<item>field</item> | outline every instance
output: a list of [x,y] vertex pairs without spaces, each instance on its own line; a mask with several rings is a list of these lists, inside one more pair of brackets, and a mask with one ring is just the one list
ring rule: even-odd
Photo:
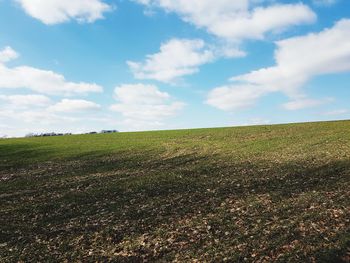
[[228,128],[88,135],[0,140],[0,262],[96,262],[166,262],[170,261],[191,262],[350,262],[350,121]]

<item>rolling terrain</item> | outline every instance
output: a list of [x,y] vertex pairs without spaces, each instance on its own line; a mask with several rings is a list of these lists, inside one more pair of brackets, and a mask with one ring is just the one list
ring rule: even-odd
[[0,262],[96,262],[155,262],[175,261],[185,262],[350,262],[350,121],[207,129],[67,136],[59,137],[9,139],[0,140]]

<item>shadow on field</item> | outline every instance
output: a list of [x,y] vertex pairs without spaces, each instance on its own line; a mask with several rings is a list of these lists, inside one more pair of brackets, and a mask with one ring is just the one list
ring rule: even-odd
[[[349,244],[346,222],[347,214],[343,211],[348,205],[350,161],[342,160],[325,163],[313,161],[293,162],[280,164],[264,162],[254,163],[246,161],[234,162],[210,156],[203,156],[190,154],[166,158],[158,156],[131,156],[126,152],[115,156],[60,163],[50,163],[20,171],[21,175],[3,183],[0,189],[1,212],[0,219],[1,230],[0,241],[0,253],[4,259],[31,261],[46,259],[50,260],[105,260],[110,259],[121,262],[172,260],[180,253],[180,257],[205,255],[209,258],[221,259],[225,257],[239,261],[254,261],[253,254],[272,259],[280,255],[300,260],[329,258],[340,259]],[[0,156],[7,156],[22,152],[27,157],[32,154],[46,154],[44,150],[22,148],[20,144],[17,149],[1,149]]]
[[[17,143],[13,144],[0,144],[0,168],[8,168],[12,167],[16,164],[16,167],[20,166],[24,164],[29,164],[30,160],[34,160],[39,159],[50,154],[52,151],[47,148],[47,147],[36,144],[24,143]],[[23,163],[25,159],[26,163]]]
[[57,165],[64,165],[65,161],[66,161],[72,164],[72,161],[85,161],[94,162],[94,159],[100,158],[108,153],[108,151],[99,150],[89,150],[83,153],[78,153],[74,151],[68,152],[65,148],[58,150],[56,147],[49,144],[39,143],[28,143],[30,142],[21,143],[15,142],[17,143],[0,144],[0,170],[27,169],[34,169],[40,166],[46,166],[48,161],[52,162],[50,163],[56,162]]

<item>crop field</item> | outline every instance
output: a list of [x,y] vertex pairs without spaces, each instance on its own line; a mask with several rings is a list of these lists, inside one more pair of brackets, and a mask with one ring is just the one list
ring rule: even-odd
[[0,140],[0,262],[205,262],[350,262],[350,121],[208,129],[87,135],[77,135],[58,137],[28,138]]

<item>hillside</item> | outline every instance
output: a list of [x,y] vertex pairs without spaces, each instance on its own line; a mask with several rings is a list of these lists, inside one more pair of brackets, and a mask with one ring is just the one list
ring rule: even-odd
[[98,261],[133,262],[175,261],[184,262],[194,261],[267,262],[349,262],[350,228],[350,121],[228,128],[130,133],[84,135],[0,140],[0,262]]

